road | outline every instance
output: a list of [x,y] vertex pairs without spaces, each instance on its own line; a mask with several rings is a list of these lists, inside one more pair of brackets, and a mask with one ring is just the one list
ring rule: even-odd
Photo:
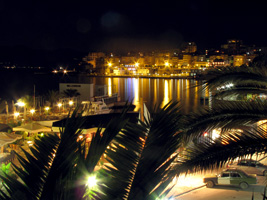
[[243,190],[238,187],[230,186],[216,186],[213,188],[209,188],[203,187],[184,194],[176,196],[175,200],[223,200],[251,200],[252,198],[253,190],[254,192],[254,200],[263,200],[263,196],[262,195],[264,191],[265,183],[266,179],[262,176],[258,176],[258,181],[260,182],[256,185],[252,185],[247,189]]
[[254,200],[261,200],[263,199],[262,195],[264,190],[264,186],[260,185],[255,185],[257,186],[252,186],[246,190],[242,190],[237,187],[219,186],[217,186],[213,188],[208,188],[204,187],[190,192],[180,196],[176,197],[175,196],[175,200],[234,200],[250,200],[252,199],[253,189],[254,191]]

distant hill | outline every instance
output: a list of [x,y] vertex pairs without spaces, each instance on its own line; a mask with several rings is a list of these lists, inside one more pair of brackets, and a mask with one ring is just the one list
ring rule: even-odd
[[38,49],[32,49],[28,47],[22,46],[6,47],[8,46],[0,46],[0,63],[10,63],[21,66],[31,66],[35,67],[38,66],[51,68],[55,68],[62,65],[65,66],[72,67],[79,63],[82,59],[82,57],[86,56],[89,52],[80,52],[75,50],[69,49],[46,50]]

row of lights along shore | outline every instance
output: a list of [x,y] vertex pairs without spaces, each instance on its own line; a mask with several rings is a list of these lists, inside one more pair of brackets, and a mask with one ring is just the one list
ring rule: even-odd
[[[24,117],[26,117],[26,104],[23,102],[20,101],[16,103],[17,106],[25,108],[24,109]],[[33,117],[33,114],[37,111],[33,108],[28,111],[32,114]],[[44,108],[44,109],[48,115],[48,111],[51,109],[49,108],[51,107],[47,106],[45,107]],[[15,111],[14,113],[14,117],[17,118],[20,114],[20,113]],[[62,103],[58,103],[57,105],[59,109],[59,112],[60,110],[63,105]],[[73,106],[74,102],[71,100],[68,102],[69,106]]]

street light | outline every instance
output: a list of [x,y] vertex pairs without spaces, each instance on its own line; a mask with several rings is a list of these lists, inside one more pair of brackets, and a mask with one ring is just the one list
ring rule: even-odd
[[35,111],[35,109],[31,109],[30,112],[32,114],[32,116]]
[[72,101],[73,100],[69,101],[69,105],[71,106],[75,103]]
[[14,118],[17,119],[20,114],[19,112],[15,112],[14,114]]
[[45,109],[47,113],[48,116],[48,112],[50,108],[49,107],[45,107]]
[[35,113],[35,109],[31,109],[30,112],[32,115],[31,117],[33,118],[33,114]]
[[57,106],[59,107],[59,111],[60,113],[60,109],[62,105],[62,103],[58,103]]
[[25,106],[25,103],[23,102],[19,102],[21,101],[17,102],[17,105],[21,107]]
[[169,67],[169,65],[170,65],[168,61],[165,62],[165,67]]
[[24,107],[24,120],[26,120],[26,104],[23,102],[19,101],[18,103],[17,101],[17,105],[20,107]]
[[139,63],[137,61],[135,64],[135,67],[139,67]]

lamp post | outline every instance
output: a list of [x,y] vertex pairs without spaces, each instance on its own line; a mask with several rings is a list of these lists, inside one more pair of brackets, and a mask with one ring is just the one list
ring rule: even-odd
[[50,108],[49,107],[45,107],[45,109],[48,116],[48,112]]
[[59,113],[60,113],[60,109],[62,105],[62,103],[58,103],[57,105],[59,109]]
[[74,103],[71,99],[69,102],[69,106],[72,106]]
[[71,99],[69,102],[69,111],[71,111],[71,109],[74,103]]
[[35,113],[35,109],[31,109],[30,112],[32,114],[31,119],[33,119],[33,114]]
[[17,119],[20,114],[19,112],[15,112],[14,115],[14,119],[17,120]]
[[20,102],[20,101],[16,104],[20,107],[24,107],[24,120],[26,120],[26,106],[24,102]]

